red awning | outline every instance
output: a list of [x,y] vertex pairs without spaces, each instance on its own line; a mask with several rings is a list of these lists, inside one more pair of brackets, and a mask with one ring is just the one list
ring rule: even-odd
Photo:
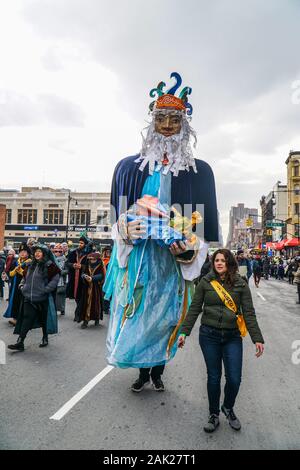
[[274,250],[278,249],[276,247],[277,243],[275,242],[268,242],[266,243],[266,247],[268,250],[272,249],[270,250]]
[[300,245],[299,239],[297,238],[290,238],[292,239],[288,239],[284,245],[286,247],[295,247]]
[[276,248],[274,249],[278,250],[282,250],[285,246],[285,245],[288,240],[286,239],[284,239],[282,240],[277,243],[276,244]]

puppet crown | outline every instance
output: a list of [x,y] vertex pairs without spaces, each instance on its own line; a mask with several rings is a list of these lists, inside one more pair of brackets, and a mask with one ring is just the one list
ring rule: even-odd
[[163,109],[167,108],[185,111],[189,117],[192,115],[193,109],[192,105],[188,101],[188,97],[192,92],[192,88],[188,87],[184,87],[177,98],[175,94],[182,84],[182,77],[176,72],[172,72],[169,78],[175,78],[176,84],[166,91],[163,91],[166,86],[166,83],[161,81],[157,86],[150,91],[150,97],[155,98],[155,96],[159,96],[157,100],[152,102],[149,106],[150,111],[153,111],[154,107],[157,109]]

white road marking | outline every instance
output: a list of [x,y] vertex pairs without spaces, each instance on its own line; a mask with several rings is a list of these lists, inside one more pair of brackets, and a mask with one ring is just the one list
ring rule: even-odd
[[84,387],[76,394],[64,405],[52,416],[51,415],[50,420],[54,420],[58,421],[62,419],[83,397],[103,379],[114,367],[112,366],[107,366]]
[[257,292],[257,294],[263,301],[267,301],[266,300],[261,293]]

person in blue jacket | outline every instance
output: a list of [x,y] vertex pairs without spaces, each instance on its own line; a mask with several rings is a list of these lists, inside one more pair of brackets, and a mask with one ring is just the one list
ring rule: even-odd
[[239,271],[240,275],[246,279],[248,282],[252,274],[252,269],[250,260],[245,257],[244,250],[238,250],[237,253],[237,262],[239,267]]

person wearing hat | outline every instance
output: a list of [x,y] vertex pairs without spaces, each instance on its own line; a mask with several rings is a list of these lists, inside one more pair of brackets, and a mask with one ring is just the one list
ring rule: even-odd
[[48,345],[48,334],[57,333],[57,316],[53,298],[51,294],[56,288],[59,280],[60,270],[50,250],[45,245],[35,245],[32,249],[32,263],[24,269],[24,274],[20,286],[23,296],[23,300],[15,329],[13,334],[20,334],[16,344],[12,344],[7,347],[11,350],[20,351],[24,351],[24,341],[29,331],[34,328],[42,327],[43,335],[40,347],[44,347]]
[[[102,259],[107,273],[109,266],[109,264],[112,250],[110,246],[105,246],[102,251]],[[110,312],[110,299],[106,299],[103,295],[103,310],[105,314],[109,314]]]
[[9,293],[8,299],[5,299],[9,301],[10,297],[11,290],[11,286],[12,280],[9,275],[10,270],[14,268],[16,266],[16,262],[17,258],[16,253],[14,249],[10,248],[7,255],[4,271],[6,275],[6,282],[8,283]]
[[110,246],[105,246],[102,250],[102,259],[104,264],[106,268],[107,269],[110,259],[112,250]]
[[81,327],[83,329],[87,328],[89,321],[95,321],[95,326],[99,326],[99,320],[103,319],[102,287],[105,276],[105,267],[101,258],[101,254],[98,252],[92,252],[87,255],[87,264],[83,265],[81,277],[83,282],[82,287],[82,295],[76,311],[77,315],[77,322],[83,321]]
[[4,314],[4,318],[9,318],[9,323],[14,326],[16,325],[21,303],[22,297],[19,287],[24,275],[26,269],[31,263],[31,251],[27,244],[20,244],[19,251],[19,258],[17,259],[15,258],[12,263],[8,274],[10,279],[11,279],[9,303],[7,308]]
[[6,275],[4,269],[5,271],[5,263],[6,259],[4,251],[0,251],[0,299],[4,297],[4,282]]
[[59,267],[61,271],[59,280],[55,295],[55,303],[57,311],[61,312],[61,315],[65,315],[66,294],[66,290],[68,270],[66,266],[66,258],[64,254],[64,250],[62,244],[57,243],[54,248],[53,252],[55,256],[55,260]]
[[69,248],[68,243],[64,242],[63,243],[62,241],[61,246],[63,250],[63,254],[66,258],[68,256],[68,252]]
[[[87,261],[86,258],[88,253],[91,252],[91,245],[89,240],[86,236],[82,235],[79,239],[79,244],[78,248],[73,250],[69,252],[67,261],[66,266],[69,272],[69,278],[67,288],[67,297],[71,299],[75,299],[77,307],[81,298],[82,286],[82,277],[81,279],[82,270],[85,265]],[[74,321],[77,321],[77,314],[75,310],[75,316]]]

